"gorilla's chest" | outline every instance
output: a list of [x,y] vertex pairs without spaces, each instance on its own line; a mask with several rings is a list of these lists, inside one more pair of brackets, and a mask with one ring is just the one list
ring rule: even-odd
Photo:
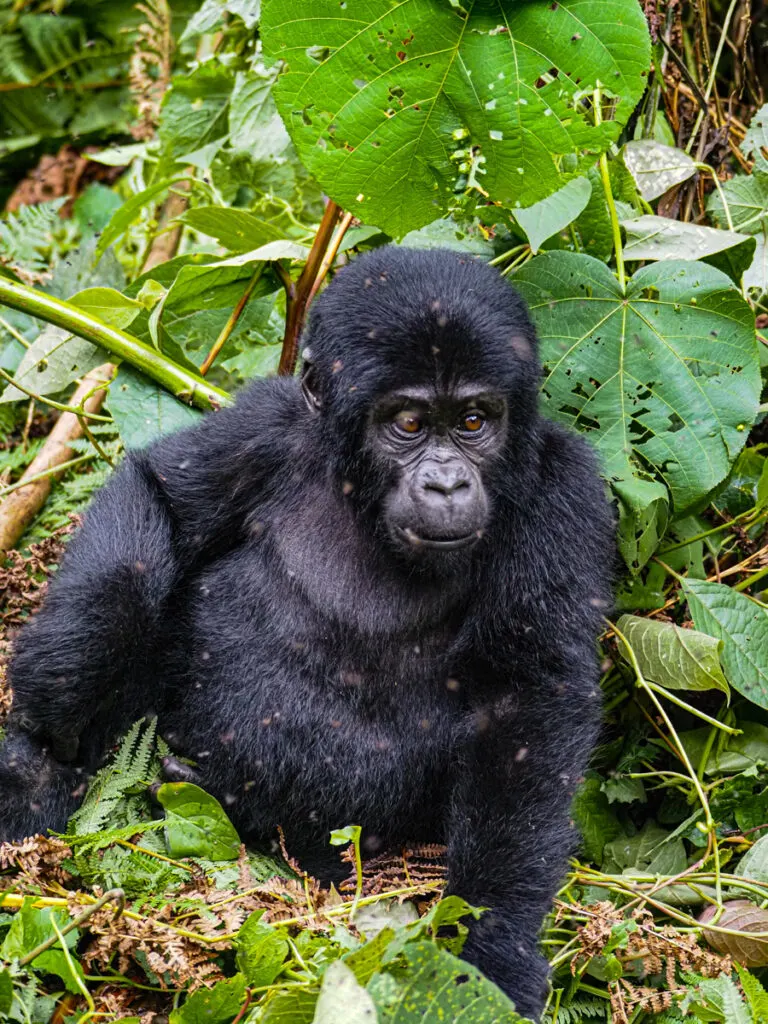
[[[226,701],[233,716],[260,729],[262,721],[301,731],[303,744],[319,734],[333,745],[356,732],[356,742],[384,753],[395,739],[401,751],[451,748],[464,719],[463,694],[454,674],[461,618],[446,616],[431,622],[420,595],[380,590],[373,584],[368,594],[359,595],[359,609],[346,593],[334,600],[329,580],[320,595],[307,591],[307,579],[278,569],[268,549],[256,545],[234,553],[198,577],[186,596],[184,618],[187,624],[174,657],[176,673],[208,704]],[[349,584],[349,578],[337,582],[343,588]]]

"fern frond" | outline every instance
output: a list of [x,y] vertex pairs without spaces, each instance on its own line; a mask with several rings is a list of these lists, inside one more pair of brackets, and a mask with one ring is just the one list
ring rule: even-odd
[[41,273],[48,269],[51,251],[54,244],[53,232],[59,221],[58,211],[66,201],[66,196],[48,202],[27,206],[22,206],[15,212],[7,214],[4,220],[0,220],[0,263],[25,270],[31,273]]
[[88,835],[104,831],[103,827],[122,799],[147,782],[153,757],[156,726],[155,719],[148,722],[141,720],[132,726],[122,743],[113,762],[99,771],[90,785],[83,804],[71,817],[67,830],[75,835]]
[[25,51],[24,40],[19,32],[1,32],[0,37],[0,82],[6,83],[27,84],[33,79],[35,73],[26,56]]
[[557,1015],[553,1020],[553,1024],[586,1024],[591,1020],[605,1021],[607,1002],[594,997],[578,996],[572,1000],[568,1006],[560,1006]]
[[106,829],[94,833],[82,834],[75,832],[68,833],[60,837],[77,853],[92,853],[122,840],[131,840],[135,841],[135,837],[151,831],[162,829],[165,825],[165,819],[153,819],[116,828]]

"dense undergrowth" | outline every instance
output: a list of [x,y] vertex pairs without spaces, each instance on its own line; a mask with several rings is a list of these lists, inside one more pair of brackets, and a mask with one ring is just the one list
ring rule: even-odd
[[[193,421],[254,375],[292,370],[304,307],[325,276],[355,253],[386,242],[457,247],[494,262],[526,297],[542,340],[544,413],[584,432],[598,450],[615,504],[622,566],[615,613],[601,641],[606,715],[604,738],[573,805],[583,842],[541,937],[553,967],[549,1024],[666,1024],[686,1020],[742,1024],[768,1020],[768,447],[764,382],[768,353],[768,124],[765,5],[747,0],[404,0],[203,0],[0,0],[0,378],[0,537],[9,551],[0,565],[0,653],[39,602],[78,513],[126,450]],[[281,848],[245,851],[218,803],[188,783],[155,787],[163,746],[150,723],[138,723],[91,786],[66,835],[0,847],[0,1020],[47,1022],[123,1019],[172,1023],[518,1021],[500,992],[456,958],[469,908],[454,898],[439,901],[446,866],[438,846],[396,852],[360,866],[357,823],[340,822],[332,838],[351,871],[343,891],[321,890]],[[49,439],[56,420],[68,430],[53,463]],[[0,721],[10,700],[0,680]]]

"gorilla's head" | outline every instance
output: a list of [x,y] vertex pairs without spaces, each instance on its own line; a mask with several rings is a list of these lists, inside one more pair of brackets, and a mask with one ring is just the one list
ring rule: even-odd
[[518,498],[536,427],[539,373],[535,333],[523,301],[495,270],[475,259],[447,250],[422,251],[388,246],[361,257],[342,270],[313,307],[306,335],[302,384],[308,404],[318,415],[335,475],[346,498],[365,515],[373,515],[377,526],[398,549],[414,556],[467,549],[478,542],[490,521],[494,500],[505,492],[510,501]]

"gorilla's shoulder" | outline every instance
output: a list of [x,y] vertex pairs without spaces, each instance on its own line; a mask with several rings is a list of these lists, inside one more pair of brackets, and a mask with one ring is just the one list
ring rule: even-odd
[[293,377],[259,378],[251,382],[238,393],[233,404],[206,414],[197,424],[157,440],[145,451],[151,461],[161,461],[179,454],[192,455],[199,453],[207,459],[217,455],[227,461],[229,453],[239,458],[260,450],[272,452],[276,446],[281,450],[285,450],[286,440],[295,436],[297,430],[306,418],[306,410],[297,381]]
[[540,466],[542,478],[546,482],[565,490],[574,486],[580,491],[582,487],[597,488],[602,494],[603,486],[600,476],[600,468],[598,456],[594,449],[585,438],[572,429],[547,419],[541,419],[540,424]]

